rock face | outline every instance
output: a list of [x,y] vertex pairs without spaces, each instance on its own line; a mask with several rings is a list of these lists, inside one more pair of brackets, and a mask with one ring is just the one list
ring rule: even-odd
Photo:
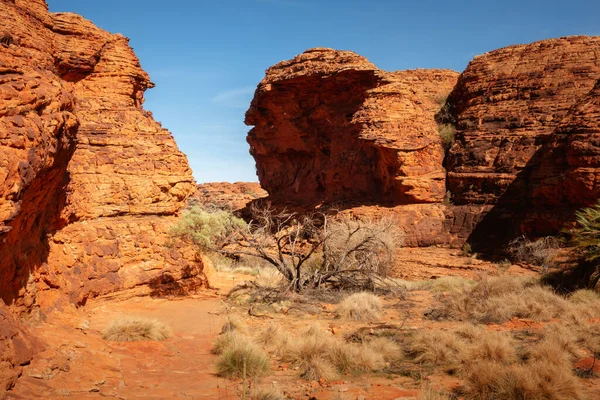
[[13,317],[12,313],[0,305],[0,398],[3,398],[3,394],[14,385],[15,381],[22,374],[22,367],[30,362],[33,356],[35,345],[31,341],[27,332],[22,329]]
[[[512,200],[505,193],[510,185],[513,189],[509,193],[518,196],[511,201],[521,204],[529,183],[528,170],[544,156],[539,153],[540,149],[552,139],[555,131],[568,116],[572,107],[587,95],[600,77],[600,61],[597,56],[600,51],[600,37],[567,37],[499,49],[475,58],[463,73],[448,100],[451,107],[451,117],[457,124],[457,141],[451,149],[447,161],[448,185],[456,204],[495,204],[502,196],[504,202]],[[565,172],[562,167],[556,166],[561,174]]]
[[389,204],[433,203],[442,201],[445,194],[445,173],[442,165],[444,152],[433,115],[439,110],[440,100],[448,94],[456,81],[458,74],[448,70],[423,70],[388,73],[378,69],[364,58],[352,52],[319,48],[308,51],[289,61],[282,62],[268,69],[265,78],[259,85],[246,116],[246,124],[255,126],[246,137],[257,164],[258,174],[261,184],[275,201],[309,204],[330,203],[342,201]]
[[205,205],[215,205],[218,207],[236,211],[243,209],[250,202],[254,200],[266,197],[269,194],[256,182],[237,182],[233,183],[225,182],[215,182],[211,183],[206,183],[197,185],[197,191],[191,200],[195,200],[199,203]]
[[165,247],[170,227],[175,223],[175,216],[195,187],[186,158],[178,149],[171,135],[142,108],[144,91],[153,86],[124,36],[107,33],[81,17],[70,13],[49,14],[45,1],[18,1],[0,1],[0,13],[3,21],[0,34],[0,187],[0,296],[5,303],[28,308],[35,304],[48,307],[58,306],[57,300],[67,294],[70,302],[82,304],[87,298],[148,283],[168,272],[173,279],[195,276],[198,272],[187,250]]

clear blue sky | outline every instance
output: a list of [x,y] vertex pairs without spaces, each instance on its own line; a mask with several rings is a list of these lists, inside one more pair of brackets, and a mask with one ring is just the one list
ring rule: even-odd
[[248,129],[243,120],[255,88],[269,66],[313,47],[329,47],[354,51],[366,57],[380,68],[387,70],[422,68],[447,68],[462,71],[474,55],[512,44],[526,43],[546,38],[580,34],[600,35],[600,0],[496,0],[443,1],[421,0],[172,0],[165,1],[143,0],[48,0],[50,11],[70,11],[83,15],[102,28],[114,33],[121,33],[130,38],[132,46],[157,87],[147,92],[145,107],[174,134],[180,149],[186,153],[198,182],[223,181],[256,181],[254,162],[249,153],[245,138]]

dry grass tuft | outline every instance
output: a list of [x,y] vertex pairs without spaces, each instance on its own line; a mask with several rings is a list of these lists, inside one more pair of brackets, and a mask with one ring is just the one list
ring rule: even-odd
[[542,267],[543,272],[547,272],[554,263],[557,251],[560,247],[560,243],[556,237],[545,237],[532,241],[523,236],[514,240],[509,243],[508,251],[513,258],[518,262],[522,262]]
[[222,334],[216,338],[213,344],[212,353],[215,354],[221,354],[229,347],[233,345],[242,346],[250,342],[249,338],[238,332],[234,331],[230,331]]
[[474,341],[468,355],[469,362],[476,360],[486,360],[505,364],[515,363],[518,359],[516,348],[516,344],[512,338],[512,337],[505,333],[495,332],[486,332]]
[[280,325],[276,324],[272,322],[258,333],[256,340],[261,345],[269,347],[277,347],[280,342],[281,342],[283,333],[282,332]]
[[573,292],[569,298],[569,300],[575,304],[592,305],[596,307],[600,307],[600,293],[594,290],[587,289],[577,290],[577,291]]
[[250,394],[250,400],[285,400],[285,398],[281,392],[275,387],[270,387],[262,386],[253,389]]
[[337,373],[335,367],[329,362],[321,358],[317,357],[306,360],[300,361],[301,373],[301,377],[307,380],[312,381],[318,381],[324,379],[328,381],[337,378]]
[[123,317],[110,323],[103,333],[103,339],[109,341],[121,342],[140,341],[156,341],[168,339],[172,334],[171,330],[165,325],[158,320],[139,317]]
[[243,377],[244,365],[245,363],[246,376],[251,377],[264,376],[269,370],[269,366],[270,362],[266,353],[248,338],[239,340],[235,338],[225,345],[217,361],[217,374],[222,377],[237,378]]
[[543,362],[533,362],[525,364],[518,364],[506,365],[491,361],[480,361],[472,365],[466,376],[466,382],[464,388],[464,399],[504,399],[508,400],[543,399],[555,400],[564,399],[575,400],[583,398],[581,384],[578,378],[574,376],[569,366],[555,365]]
[[421,391],[416,400],[449,400],[450,398],[448,395],[435,389],[432,384],[425,384],[421,389]]
[[439,367],[447,371],[452,371],[457,369],[468,356],[468,348],[466,343],[455,334],[451,332],[441,331],[419,331],[409,341],[406,350],[407,356],[417,363],[435,368]]
[[377,354],[381,354],[385,361],[392,362],[397,362],[403,360],[403,351],[400,345],[394,341],[388,338],[384,337],[377,337],[364,344],[370,349]]
[[372,321],[380,318],[382,309],[382,303],[380,298],[371,293],[365,292],[359,292],[351,295],[343,299],[337,306],[335,311],[338,318],[357,321]]
[[228,316],[228,318],[224,325],[222,326],[221,333],[236,331],[244,332],[246,329],[246,325],[242,320],[235,316]]

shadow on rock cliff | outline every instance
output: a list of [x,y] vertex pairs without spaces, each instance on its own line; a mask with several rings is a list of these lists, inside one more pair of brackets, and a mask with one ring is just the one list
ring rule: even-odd
[[[53,233],[68,223],[60,218],[62,211],[66,205],[67,187],[70,181],[70,176],[67,170],[68,164],[75,150],[75,143],[70,141],[68,137],[71,133],[65,132],[59,141],[64,140],[64,144],[57,153],[52,166],[34,177],[26,187],[21,199],[19,211],[14,219],[7,224],[11,229],[0,238],[0,298],[7,304],[18,303],[18,298],[24,295],[24,288],[29,284],[31,273],[47,263],[49,252],[49,241]],[[34,154],[30,154],[29,163],[21,162],[20,169],[27,170],[30,164],[41,161],[36,159]],[[25,172],[21,176],[28,176]]]
[[159,276],[151,279],[148,284],[151,291],[150,294],[151,297],[183,297],[195,293],[200,289],[206,286],[205,280],[199,278],[198,273],[193,266],[187,266],[182,269],[180,278],[175,276],[169,272],[165,272]]

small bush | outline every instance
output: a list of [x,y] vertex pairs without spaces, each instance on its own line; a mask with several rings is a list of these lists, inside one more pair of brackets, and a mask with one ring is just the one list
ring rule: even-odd
[[379,319],[381,315],[382,303],[380,298],[371,293],[365,292],[361,292],[350,295],[341,301],[337,306],[335,311],[338,318],[357,321],[371,321]]
[[124,317],[109,324],[103,333],[103,339],[109,341],[123,342],[138,341],[158,341],[168,339],[172,334],[170,329],[165,325],[157,320],[140,317]]
[[233,340],[227,345],[224,348],[217,360],[217,374],[222,377],[237,378],[243,377],[244,363],[246,366],[246,377],[254,377],[266,375],[269,370],[269,360],[265,352],[255,344],[249,340]]
[[508,247],[508,251],[515,261],[540,266],[544,272],[547,272],[553,265],[557,250],[560,248],[560,243],[556,237],[546,237],[533,241],[529,240],[524,235],[510,242]]
[[171,231],[172,236],[182,237],[189,240],[196,245],[202,250],[205,251],[215,247],[215,244],[221,241],[233,232],[245,226],[245,222],[241,219],[234,216],[231,212],[219,209],[206,209],[199,206],[194,206],[183,213],[183,215],[178,224],[173,227]]
[[455,141],[456,129],[452,124],[438,124],[438,132],[442,141],[442,145],[446,150],[450,149],[454,142]]
[[450,400],[449,396],[437,390],[430,384],[425,384],[421,389],[421,391],[416,400]]

